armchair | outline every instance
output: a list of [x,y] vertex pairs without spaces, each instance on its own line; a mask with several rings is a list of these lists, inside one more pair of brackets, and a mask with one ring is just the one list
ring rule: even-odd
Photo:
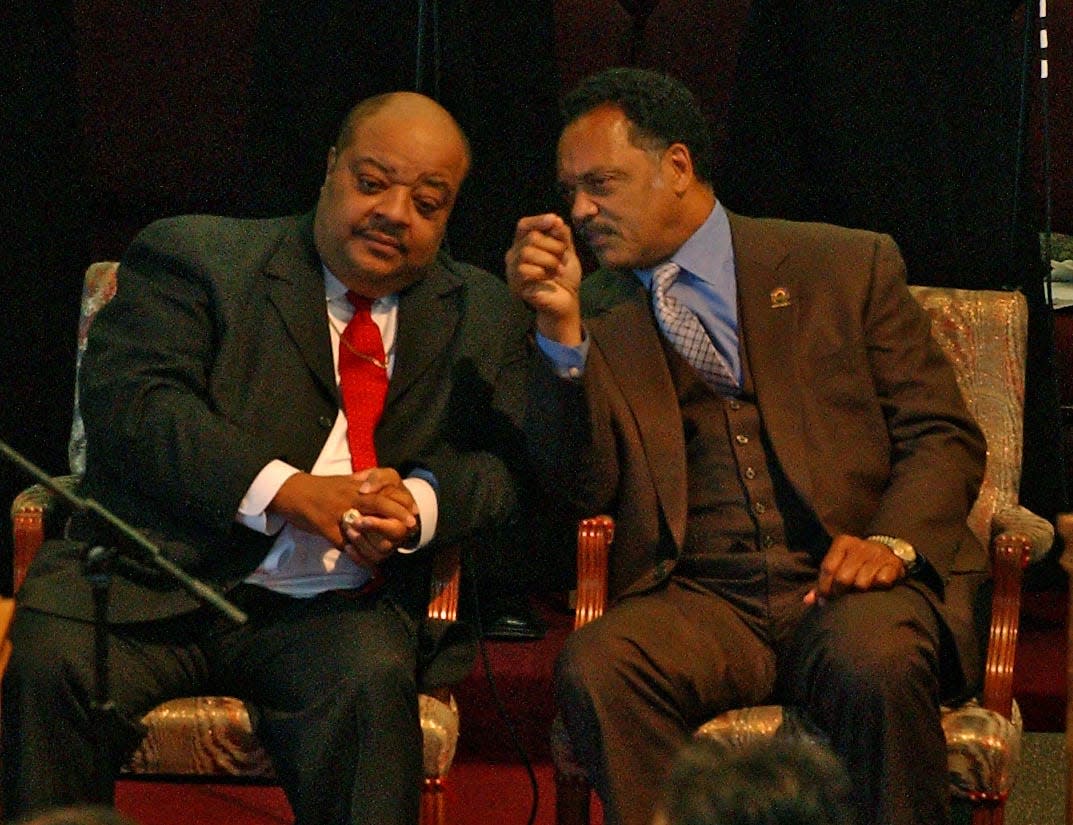
[[[1021,469],[1027,306],[1021,293],[912,287],[913,295],[931,316],[932,332],[955,369],[959,386],[987,439],[988,451],[984,483],[967,521],[977,536],[992,552],[993,593],[983,694],[964,705],[944,709],[942,722],[948,749],[951,794],[970,803],[974,825],[1001,825],[1020,754],[1021,716],[1012,695],[1014,656],[1017,636],[1024,565],[1045,555],[1054,541],[1054,526],[1016,503]],[[607,563],[615,526],[607,515],[583,520],[578,533],[578,583],[575,629],[603,614],[607,600]],[[552,752],[556,770],[558,825],[589,825],[590,788],[582,770],[574,759],[565,729],[557,718],[552,733]],[[792,708],[765,706],[731,710],[702,725],[695,735],[713,737],[735,746],[772,734],[794,713]]]
[[[195,776],[270,781],[276,777],[270,758],[256,738],[255,714],[243,702],[231,696],[177,698],[159,705],[143,718],[148,734],[122,772],[127,775]],[[458,706],[446,688],[433,695],[420,695],[419,700],[424,746],[424,781],[421,800],[420,825],[443,825],[446,821],[445,798],[446,777],[453,759],[459,734]],[[42,485],[34,485],[16,496],[11,509],[14,537],[14,593],[21,585],[32,558],[46,537],[60,534],[67,515],[58,497]],[[452,622],[457,616],[460,581],[460,557],[457,547],[441,550],[433,566],[428,617]],[[90,265],[85,277],[78,337],[78,364],[84,352],[88,330],[96,314],[116,293],[117,262],[103,262]],[[54,480],[73,490],[84,467],[85,438],[76,395],[74,421],[68,455],[73,473]],[[14,599],[0,599],[0,676],[10,653],[8,629],[15,607]]]

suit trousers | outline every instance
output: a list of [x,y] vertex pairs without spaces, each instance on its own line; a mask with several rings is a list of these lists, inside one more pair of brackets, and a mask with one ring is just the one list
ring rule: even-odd
[[[112,793],[115,773],[142,740],[141,716],[163,700],[186,695],[232,695],[249,701],[259,710],[257,732],[270,755],[299,825],[412,825],[418,819],[422,764],[422,746],[417,699],[415,633],[408,618],[382,598],[329,593],[310,599],[292,598],[244,584],[229,596],[250,618],[240,627],[209,608],[165,620],[111,626],[109,641],[110,698],[115,710],[103,720],[94,711],[94,625],[20,607],[12,630],[13,656],[2,687],[5,815],[21,815],[53,805],[100,799]],[[108,764],[97,765],[97,735],[107,736]]]
[[671,758],[701,724],[727,709],[778,702],[795,705],[824,734],[851,774],[860,821],[885,825],[942,825],[949,820],[946,749],[939,717],[939,620],[924,596],[911,587],[899,585],[890,590],[847,594],[810,608],[795,598],[793,607],[762,619],[694,581],[677,575],[657,590],[627,597],[569,637],[556,667],[556,696],[576,754],[602,799],[607,825],[649,825]]

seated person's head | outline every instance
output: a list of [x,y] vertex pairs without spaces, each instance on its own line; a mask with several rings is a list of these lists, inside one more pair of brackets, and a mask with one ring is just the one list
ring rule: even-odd
[[314,234],[318,255],[334,276],[356,293],[374,299],[403,289],[419,279],[437,256],[456,197],[469,168],[470,156],[468,141],[454,118],[434,100],[414,92],[394,92],[367,99],[354,107],[343,122],[337,140],[328,153],[326,173],[316,208]]
[[856,821],[851,799],[851,787],[844,768],[830,750],[815,741],[804,739],[774,738],[740,748],[731,748],[709,739],[701,738],[684,747],[673,762],[653,825],[854,825]]

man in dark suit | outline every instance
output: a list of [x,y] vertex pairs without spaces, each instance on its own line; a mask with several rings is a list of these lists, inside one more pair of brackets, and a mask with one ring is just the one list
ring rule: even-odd
[[[15,652],[3,686],[5,814],[92,797],[99,771],[115,771],[141,739],[140,716],[164,698],[214,691],[252,700],[261,712],[260,732],[299,822],[414,825],[423,763],[416,691],[427,672],[418,621],[428,600],[427,566],[437,546],[505,528],[516,512],[521,440],[514,419],[523,406],[524,310],[499,280],[438,251],[454,201],[470,163],[467,140],[447,110],[418,93],[396,93],[366,100],[349,113],[331,150],[317,206],[311,215],[255,221],[195,216],[159,221],[140,234],[120,262],[117,294],[94,321],[83,367],[81,403],[88,439],[84,492],[147,533],[173,562],[219,589],[250,616],[236,627],[137,556],[118,556],[109,612],[113,719],[104,733],[114,742],[107,765],[94,764],[92,605],[79,563],[87,542],[115,542],[95,524],[74,524],[75,541],[43,546],[23,587],[12,636]],[[351,403],[343,364],[366,371],[362,398]]]
[[979,644],[972,627],[973,594],[987,575],[987,556],[965,524],[983,474],[985,447],[923,313],[906,288],[902,260],[889,236],[828,225],[742,218],[722,209],[711,186],[711,139],[691,93],[671,78],[643,70],[611,69],[584,82],[566,98],[557,162],[574,229],[588,242],[603,268],[583,281],[570,227],[555,214],[522,218],[506,261],[511,286],[538,311],[529,429],[544,478],[583,513],[610,512],[618,522],[610,566],[610,609],[569,638],[556,671],[558,700],[577,756],[585,764],[613,825],[647,824],[667,765],[698,724],[727,709],[779,700],[796,705],[829,739],[852,775],[860,821],[897,825],[944,823],[948,817],[945,744],[939,721],[939,696],[962,691],[980,672]]

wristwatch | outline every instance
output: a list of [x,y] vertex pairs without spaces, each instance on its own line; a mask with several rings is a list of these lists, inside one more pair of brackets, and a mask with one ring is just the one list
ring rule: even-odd
[[921,560],[912,544],[902,539],[886,535],[872,535],[867,537],[867,540],[876,542],[886,545],[899,560],[905,565],[906,573],[911,576],[920,566]]

